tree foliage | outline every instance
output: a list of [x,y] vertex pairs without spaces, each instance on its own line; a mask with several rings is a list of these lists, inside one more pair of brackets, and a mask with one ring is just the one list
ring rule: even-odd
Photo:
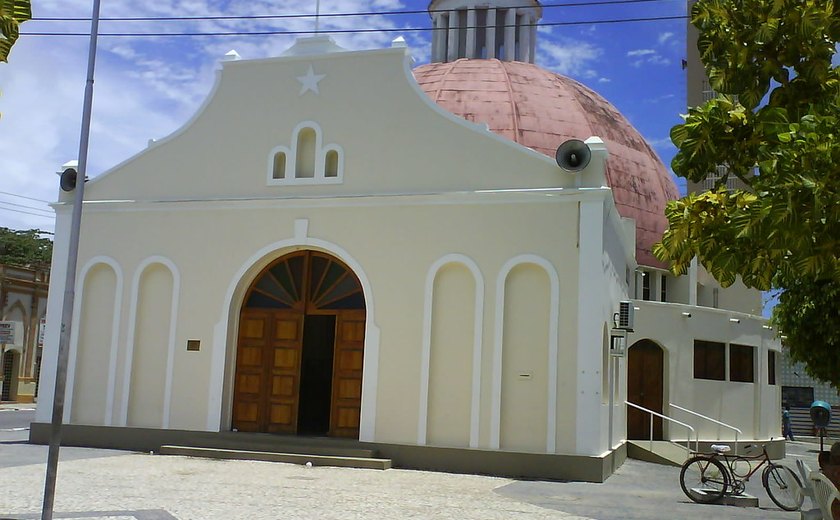
[[[763,290],[782,289],[772,318],[794,360],[804,362],[808,373],[837,387],[840,382],[840,211],[840,70],[831,64],[840,40],[840,0],[699,0],[692,6],[691,21],[699,30],[698,46],[711,86],[718,95],[701,106],[690,109],[683,123],[672,128],[671,139],[679,149],[671,164],[675,173],[694,182],[715,178],[715,189],[670,202],[665,210],[670,226],[653,252],[659,259],[670,262],[674,274],[685,274],[694,257],[724,286],[730,286],[739,276],[747,286]],[[740,180],[745,189],[726,189],[731,176]]]
[[[653,251],[662,260],[670,261],[675,274],[685,274],[694,256],[726,287],[740,275],[746,285],[762,290],[772,287],[776,276],[840,280],[840,80],[840,71],[831,64],[840,36],[840,4],[825,0],[700,0],[692,7],[691,20],[700,32],[698,47],[713,89],[721,95],[689,110],[684,123],[673,128],[670,137],[679,150],[671,165],[676,174],[697,182],[719,173],[718,166],[725,165],[725,172],[717,181],[717,189],[669,203],[666,212],[670,227]],[[747,190],[726,190],[728,177],[735,176],[747,186]]]
[[0,227],[0,264],[5,265],[34,268],[48,268],[50,264],[52,255],[52,241],[46,238],[41,238],[42,231],[35,229],[24,231],[18,231]]
[[788,348],[791,358],[795,361],[804,363],[807,374],[830,384],[840,390],[840,318],[840,283],[833,281],[819,281],[800,280],[790,284],[779,296],[779,303],[774,309],[773,322],[783,333],[783,342]]
[[0,0],[0,62],[6,62],[11,48],[17,40],[19,36],[19,27],[21,23],[31,19],[31,11],[30,0]]

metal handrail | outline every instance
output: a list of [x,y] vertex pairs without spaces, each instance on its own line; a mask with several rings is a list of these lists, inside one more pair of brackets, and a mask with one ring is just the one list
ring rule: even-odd
[[[636,404],[625,400],[625,404],[633,407],[647,413],[661,418],[674,423],[678,424],[687,428],[689,432],[686,442],[686,448],[688,453],[691,453],[690,443],[691,439],[691,432],[695,433],[695,451],[699,451],[699,438],[694,428],[687,424]],[[653,424],[654,422],[651,417],[650,426],[650,451],[653,452]]]
[[738,428],[714,419],[706,416],[694,411],[682,407],[669,402],[669,406],[698,417],[709,421],[732,430],[735,432],[735,454],[738,454],[739,450],[738,439],[739,434],[743,435],[743,432]]

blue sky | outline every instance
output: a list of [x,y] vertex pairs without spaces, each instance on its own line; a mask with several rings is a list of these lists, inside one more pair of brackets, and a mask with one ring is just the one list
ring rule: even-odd
[[[77,156],[87,56],[88,38],[31,35],[40,32],[88,32],[89,22],[30,21],[22,26],[24,34],[13,49],[9,64],[0,64],[0,213],[0,227],[54,229],[50,208],[44,203],[57,197],[59,166]],[[295,35],[264,36],[164,37],[101,37],[98,51],[88,175],[94,177],[144,148],[149,139],[160,139],[177,129],[195,112],[210,90],[220,57],[233,48],[245,59],[276,56],[292,44]],[[685,55],[685,19],[626,23],[589,23],[539,28],[537,64],[547,69],[577,79],[607,98],[632,122],[668,165],[675,151],[668,138],[671,127],[680,122],[679,114],[685,111],[685,73],[680,64]],[[102,2],[101,17],[140,17],[295,14],[314,13],[316,0],[185,0],[162,0],[155,2]],[[402,29],[395,32],[377,32],[334,35],[339,44],[350,49],[373,49],[389,46],[392,39],[403,35],[419,65],[429,61],[431,33],[405,30],[431,26],[429,15],[417,15],[321,18],[321,30],[350,29]],[[621,5],[554,6],[563,2],[545,2],[542,23],[586,22],[632,18],[683,16],[687,7],[683,0],[662,0]],[[306,31],[314,29],[313,19],[297,18],[280,20],[187,22],[102,22],[99,32],[185,32],[287,30]],[[427,0],[321,0],[322,13],[422,10],[429,6]],[[33,0],[34,17],[90,17],[92,0]]]

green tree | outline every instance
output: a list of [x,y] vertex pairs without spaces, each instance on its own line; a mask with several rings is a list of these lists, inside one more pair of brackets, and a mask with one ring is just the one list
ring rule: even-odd
[[[694,256],[725,287],[740,277],[747,286],[759,289],[780,288],[783,292],[775,311],[777,325],[781,326],[794,357],[807,362],[814,375],[827,379],[815,364],[830,362],[834,374],[840,373],[835,346],[824,327],[812,327],[823,295],[840,289],[840,75],[832,61],[840,35],[840,3],[827,0],[698,0],[691,9],[691,21],[699,30],[698,48],[713,89],[720,95],[703,105],[690,109],[683,124],[673,127],[670,137],[679,150],[671,164],[675,173],[697,183],[726,167],[713,190],[674,201],[665,209],[670,226],[653,252],[661,259],[670,262],[674,274],[685,274]],[[732,175],[745,183],[747,190],[727,190],[726,183]],[[806,301],[814,302],[814,313],[802,314],[795,307]]]
[[7,62],[9,53],[12,47],[19,37],[19,27],[21,23],[31,19],[31,11],[30,0],[0,0],[0,61]]
[[840,388],[840,318],[840,284],[827,281],[814,282],[809,280],[798,280],[789,284],[779,296],[779,303],[774,309],[773,322],[784,333],[783,342],[793,360],[804,363],[806,372],[816,378],[829,383],[836,388]]
[[39,268],[49,268],[52,255],[52,241],[46,238],[41,238],[42,231],[35,229],[24,231],[17,231],[0,226],[0,264],[22,267]]

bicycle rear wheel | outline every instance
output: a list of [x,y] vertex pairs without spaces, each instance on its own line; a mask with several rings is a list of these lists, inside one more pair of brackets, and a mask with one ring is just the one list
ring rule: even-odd
[[788,511],[795,511],[799,509],[803,503],[804,497],[800,492],[802,485],[798,476],[789,468],[785,466],[770,463],[769,467],[765,469],[762,475],[762,483],[772,501],[782,509]]
[[689,459],[683,464],[680,474],[680,484],[683,491],[691,500],[700,503],[713,503],[721,500],[729,485],[729,478],[727,470],[722,463],[715,459],[704,455],[699,455]]

